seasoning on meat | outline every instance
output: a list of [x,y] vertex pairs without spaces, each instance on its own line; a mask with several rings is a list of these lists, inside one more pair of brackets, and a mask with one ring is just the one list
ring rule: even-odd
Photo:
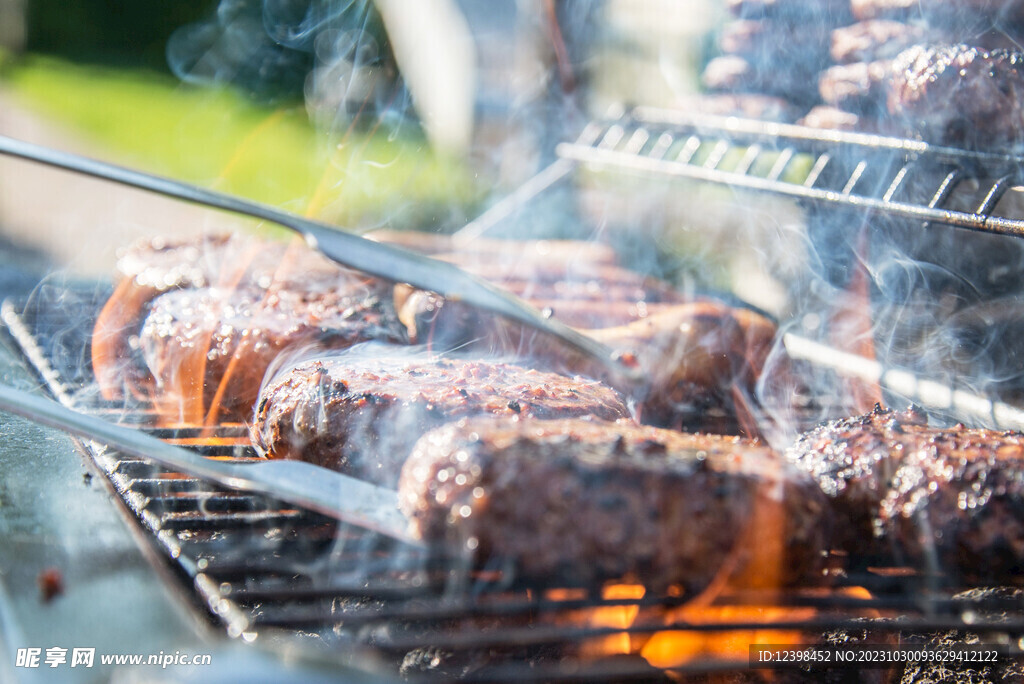
[[839,542],[859,557],[881,554],[922,567],[977,581],[1015,581],[1024,562],[1024,434],[981,429],[928,427],[924,416],[915,411],[896,412],[878,407],[868,415],[827,423],[802,436],[786,454],[815,478],[823,492],[833,500],[838,518],[850,521]]
[[413,444],[426,431],[462,417],[481,414],[500,417],[509,422],[537,418],[588,416],[609,421],[629,417],[628,409],[614,391],[598,382],[534,370],[511,364],[459,359],[414,357],[410,353],[380,345],[349,354],[301,363],[274,379],[261,393],[252,430],[255,443],[271,457],[304,460],[393,486],[398,473]]
[[[750,563],[764,563],[760,575],[783,584],[816,579],[828,525],[824,498],[811,480],[762,444],[734,437],[688,434],[639,426],[577,419],[511,422],[478,417],[460,421],[428,433],[417,443],[403,469],[399,486],[400,504],[417,536],[434,543],[443,543],[472,556],[478,565],[512,562],[519,574],[532,580],[596,582],[608,578],[626,578],[660,590],[678,584],[697,592],[720,573],[744,573]],[[756,549],[773,551],[755,559]]]

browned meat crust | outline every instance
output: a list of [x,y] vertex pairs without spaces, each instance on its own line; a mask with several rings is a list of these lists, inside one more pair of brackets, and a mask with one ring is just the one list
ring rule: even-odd
[[1024,563],[1024,434],[958,427],[946,429],[929,428],[924,417],[914,411],[898,412],[877,408],[870,414],[825,424],[801,437],[786,455],[813,476],[825,494],[833,500],[839,518],[850,522],[839,542],[859,557],[880,553],[927,570],[934,560],[937,570],[974,582],[993,580],[1018,583]]
[[[564,266],[552,268],[521,263],[507,268],[495,264],[488,269],[475,264],[467,268],[519,296],[541,310],[550,309],[555,316],[575,310],[580,314],[589,308],[595,314],[584,327],[598,328],[628,322],[622,319],[622,308],[634,307],[642,318],[648,304],[681,303],[686,299],[666,283],[619,267],[578,264],[569,269]],[[407,326],[411,340],[431,343],[440,348],[459,346],[480,338],[482,331],[497,331],[506,328],[491,315],[463,305],[453,305],[434,293],[417,290],[405,285],[395,287],[395,304],[401,320]],[[603,315],[600,306],[610,307],[610,316]]]
[[250,417],[266,372],[281,354],[289,350],[342,349],[364,341],[377,340],[401,343],[407,339],[388,301],[382,301],[364,288],[323,292],[202,289],[168,292],[155,300],[140,334],[142,354],[156,383],[153,399],[162,415],[188,423],[243,421]]
[[403,469],[399,487],[401,508],[409,516],[414,533],[431,542],[444,542],[475,558],[477,564],[511,561],[520,574],[534,581],[595,581],[623,577],[662,590],[674,584],[697,592],[718,575],[741,575],[755,565],[766,584],[815,580],[828,524],[824,499],[805,474],[792,471],[772,450],[753,442],[721,436],[685,434],[628,424],[570,420],[511,423],[476,418],[452,424],[427,434],[417,443]]
[[[632,397],[643,405],[640,415],[644,423],[666,427],[700,429],[699,415],[708,408],[734,416],[735,392],[749,396],[773,345],[776,328],[772,322],[753,311],[731,307],[708,297],[692,301],[649,308],[646,303],[627,300],[603,302],[604,310],[593,311],[593,327],[581,330],[621,355],[635,358],[651,382],[644,392]],[[560,345],[550,345],[539,333],[464,306],[453,305],[430,293],[412,294],[399,314],[419,342],[442,348],[474,349],[484,353],[500,352],[529,358],[537,366],[560,372],[570,372],[609,381],[604,367]],[[567,305],[554,300],[532,300],[539,308],[549,308],[556,319]],[[625,308],[643,314],[616,326]],[[589,315],[589,310],[579,310],[580,314]]]
[[414,358],[404,351],[384,347],[367,349],[359,356],[342,356],[302,363],[275,378],[261,393],[252,430],[254,440],[270,457],[305,460],[393,486],[412,445],[424,432],[461,417],[484,414],[511,422],[533,418],[588,416],[608,420],[627,418],[630,412],[613,390],[596,382],[504,364],[470,360]]
[[[108,400],[134,395],[149,400],[157,386],[149,367],[160,368],[162,389],[172,388],[170,401],[203,393],[170,379],[167,361],[179,355],[181,344],[170,339],[177,321],[194,325],[206,335],[217,326],[216,316],[225,316],[225,340],[249,335],[247,326],[254,328],[252,339],[268,342],[253,349],[227,345],[254,359],[250,365],[244,358],[234,363],[256,374],[266,367],[269,355],[295,343],[305,342],[320,325],[319,318],[335,318],[327,326],[337,325],[341,312],[356,304],[358,296],[374,297],[363,310],[368,315],[386,305],[383,298],[390,286],[335,264],[298,242],[285,244],[240,237],[214,236],[180,242],[153,240],[128,249],[119,262],[120,283],[95,323],[92,351],[94,372],[101,390]],[[591,296],[595,277],[621,277],[621,288],[642,288],[643,278],[614,267],[614,252],[603,245],[562,240],[538,241],[475,240],[465,246],[447,236],[379,231],[374,238],[426,251],[446,254],[453,260],[471,265],[483,275],[504,278],[520,290],[535,287],[557,297],[559,292],[578,300]],[[158,323],[141,330],[153,300],[169,290],[211,288],[244,290],[233,303],[225,294],[188,295],[162,301],[158,306]],[[217,357],[189,381],[216,388],[220,381],[214,374],[222,369]],[[230,404],[247,414],[243,403],[255,401],[255,392],[248,391],[234,397],[225,392],[226,417],[238,418]],[[297,301],[295,329],[290,330],[281,319],[281,306]],[[173,306],[193,307],[199,300],[204,321],[195,321],[196,311],[172,311]],[[197,399],[184,412],[197,419],[202,406]],[[264,311],[261,292],[272,299],[275,312]],[[170,403],[163,407],[180,417],[183,408]],[[397,341],[404,338],[392,329],[384,337]],[[313,300],[322,296],[325,300],[319,313]],[[378,322],[370,321],[360,329],[370,332]],[[260,317],[276,321],[268,330]],[[337,313],[326,312],[327,306],[341,306]],[[343,328],[358,327],[348,318]],[[541,284],[528,284],[525,278],[536,278]],[[245,314],[255,317],[249,324],[244,321]],[[628,297],[625,289],[616,296]]]
[[942,47],[915,46],[902,53],[893,64],[893,81],[888,101],[889,111],[911,131],[916,132],[928,140],[979,148],[1021,143],[1024,130],[1024,53],[1001,50],[990,51],[959,45]]
[[178,242],[155,240],[138,244],[125,252],[118,261],[119,280],[117,288],[100,313],[95,324],[91,344],[93,370],[102,394],[108,400],[119,399],[152,387],[152,380],[130,345],[130,338],[138,332],[150,301],[161,293],[179,287],[201,287],[208,284],[209,271],[205,255],[222,251],[229,238],[225,236],[211,236],[196,241]]
[[919,567],[930,567],[933,562],[938,571],[952,570],[953,574],[975,584],[990,582],[1020,584],[1024,577],[1024,434],[965,428],[931,429],[911,425],[900,438],[905,453],[900,467],[895,473],[891,490],[881,505],[880,518],[891,536],[898,554]]
[[913,413],[898,413],[876,407],[875,411],[869,414],[826,423],[801,436],[786,453],[787,457],[812,475],[822,490],[835,504],[838,519],[847,521],[846,525],[837,529],[839,546],[863,555],[879,551],[874,539],[882,533],[877,525],[880,506],[888,492],[891,480],[899,464],[894,458],[895,437],[907,423],[923,424],[924,418]]

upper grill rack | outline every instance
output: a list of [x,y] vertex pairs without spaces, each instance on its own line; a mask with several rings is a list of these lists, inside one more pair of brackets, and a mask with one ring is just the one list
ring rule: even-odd
[[[978,231],[1024,237],[1024,217],[1001,215],[996,211],[1005,193],[1021,182],[1024,158],[1010,154],[966,151],[902,138],[814,129],[801,126],[639,107],[587,127],[575,142],[559,144],[556,151],[563,159],[663,176],[690,179],[796,199],[811,204],[876,212],[899,219],[948,225]],[[976,206],[954,209],[946,206],[954,190],[968,178],[983,185]]]

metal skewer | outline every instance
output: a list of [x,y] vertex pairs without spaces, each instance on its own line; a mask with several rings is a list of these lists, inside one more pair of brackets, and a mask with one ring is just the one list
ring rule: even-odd
[[610,372],[609,381],[624,389],[635,389],[646,384],[641,371],[621,363],[610,348],[555,320],[545,317],[536,309],[517,297],[449,263],[429,258],[396,246],[376,242],[264,204],[170,179],[134,170],[6,137],[0,135],[0,153],[149,191],[193,203],[273,222],[302,235],[308,244],[335,262],[387,280],[435,292],[453,301],[462,301],[513,320],[550,335],[596,361]]

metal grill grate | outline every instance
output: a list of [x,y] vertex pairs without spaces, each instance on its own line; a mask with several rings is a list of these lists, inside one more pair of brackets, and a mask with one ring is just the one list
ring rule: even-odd
[[[1023,160],[1013,155],[964,151],[901,138],[813,129],[794,125],[686,113],[639,107],[587,128],[576,142],[559,144],[557,151],[561,157],[578,162],[669,177],[692,179],[791,198],[817,205],[883,213],[891,217],[959,227],[973,230],[1024,237],[1024,217],[1000,215],[998,205],[1007,191],[1021,182]],[[973,207],[951,208],[946,205],[954,189],[967,180],[979,181],[982,185],[978,203]]]
[[[724,609],[767,607],[782,613],[767,622],[727,610],[711,621],[672,611],[685,606],[690,597],[646,594],[640,598],[603,598],[600,588],[576,587],[537,589],[515,585],[501,568],[469,571],[378,536],[266,498],[224,490],[91,444],[82,446],[107,477],[129,516],[146,529],[163,562],[175,571],[197,607],[234,637],[270,642],[281,636],[391,675],[401,670],[409,677],[498,681],[605,681],[660,680],[670,672],[713,672],[746,667],[746,661],[704,657],[668,670],[658,670],[637,656],[598,656],[601,640],[621,635],[641,640],[667,630],[698,636],[757,630],[797,630],[812,642],[831,630],[868,630],[878,638],[947,629],[970,630],[1013,645],[1011,634],[1024,632],[1024,612],[1020,598],[956,599],[941,579],[903,572],[863,570],[837,579],[837,587],[764,594],[753,592],[722,594],[713,605]],[[41,295],[22,308],[5,301],[2,319],[57,398],[69,405],[198,449],[210,458],[253,459],[243,425],[219,425],[211,444],[193,427],[158,427],[146,405],[116,406],[96,400],[80,364],[63,368],[87,348],[91,317],[105,293],[88,293],[71,307],[65,290],[56,301]],[[596,619],[600,609],[634,609],[638,617],[629,627]],[[852,585],[869,590],[870,595],[843,591]]]

